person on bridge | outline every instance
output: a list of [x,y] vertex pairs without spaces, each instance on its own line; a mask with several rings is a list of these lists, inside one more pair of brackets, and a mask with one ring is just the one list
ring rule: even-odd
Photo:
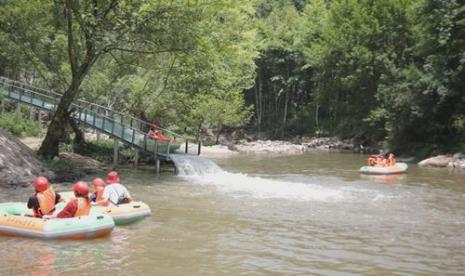
[[57,214],[49,215],[44,216],[45,219],[56,218],[69,218],[89,215],[91,208],[91,201],[89,198],[89,188],[87,183],[83,181],[78,181],[73,185],[73,189],[75,197],[75,199],[70,200],[66,205],[62,211]]
[[167,142],[168,140],[163,133],[158,130],[158,127],[156,123],[154,121],[151,125],[151,129],[148,134],[151,139],[160,141],[161,142]]
[[103,192],[101,201],[97,201],[97,204],[104,206],[108,206],[110,204],[116,205],[128,203],[132,200],[129,192],[126,187],[120,184],[120,179],[118,173],[115,171],[110,171],[107,176],[107,184]]
[[55,205],[59,202],[61,198],[60,194],[56,193],[55,192],[49,182],[47,178],[42,176],[38,176],[40,177],[36,177],[33,184],[35,189],[35,194],[28,199],[27,206],[28,208],[33,210],[34,216],[40,218],[46,215],[52,214],[55,210]]

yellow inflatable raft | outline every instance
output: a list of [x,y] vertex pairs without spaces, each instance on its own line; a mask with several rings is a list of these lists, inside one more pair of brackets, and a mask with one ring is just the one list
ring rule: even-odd
[[[149,206],[143,202],[139,201],[132,201],[132,202],[124,204],[105,206],[100,206],[93,203],[91,210],[91,214],[106,214],[112,217],[116,225],[123,225],[132,223],[141,220],[146,217],[151,215],[151,210]],[[60,194],[64,200],[65,203],[74,198],[74,192],[60,192]],[[61,204],[57,205],[57,209],[63,208],[65,206]]]

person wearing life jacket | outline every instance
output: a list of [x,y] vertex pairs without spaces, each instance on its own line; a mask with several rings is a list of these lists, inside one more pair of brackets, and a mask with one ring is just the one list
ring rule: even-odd
[[168,140],[163,133],[157,130],[155,130],[150,133],[150,138],[154,140],[157,140],[161,142],[167,142]]
[[372,155],[373,156],[370,156],[367,160],[368,167],[369,166],[375,166],[376,164],[376,157]]
[[69,218],[89,215],[91,208],[91,201],[89,198],[89,188],[86,182],[82,181],[78,181],[73,185],[73,189],[75,197],[75,199],[70,200],[66,205],[63,210],[56,214],[49,216],[44,216],[45,219],[54,218]]
[[376,158],[376,162],[375,166],[378,167],[385,167],[386,165],[386,158],[385,160],[384,156],[380,155],[377,155]]
[[44,216],[44,215],[48,215],[52,214],[55,210],[55,205],[59,202],[61,198],[59,194],[54,192],[53,187],[49,183],[48,178],[41,176],[36,177],[33,184],[35,189],[35,194],[29,198],[27,205],[28,208],[33,210],[34,216],[40,218]]
[[104,180],[100,178],[97,178],[92,181],[93,187],[93,192],[89,197],[93,202],[97,202],[102,200],[103,199],[102,197],[105,186],[106,185]]
[[388,158],[386,160],[386,166],[390,167],[391,166],[395,166],[396,164],[396,162],[394,154],[390,153],[388,156]]
[[97,201],[97,204],[104,206],[108,206],[109,204],[116,205],[123,204],[131,202],[131,196],[127,188],[120,184],[120,179],[118,173],[115,171],[110,171],[107,176],[107,184],[103,192],[101,201]]

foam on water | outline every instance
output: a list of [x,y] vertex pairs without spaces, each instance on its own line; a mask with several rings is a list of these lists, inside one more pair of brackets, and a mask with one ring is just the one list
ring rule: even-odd
[[220,191],[233,194],[237,196],[244,196],[248,195],[258,198],[276,198],[300,200],[335,201],[343,200],[345,196],[342,191],[331,188],[327,188],[316,184],[295,182],[283,181],[276,179],[268,179],[260,177],[254,177],[239,173],[232,173],[224,172],[201,175],[182,176],[183,177],[201,185],[210,185],[214,186]]
[[241,173],[230,173],[224,171],[212,161],[198,156],[186,156],[180,155],[173,158],[178,171],[178,175],[197,184],[215,186],[218,190],[238,196],[243,196],[247,195],[258,198],[275,198],[305,200],[332,201],[338,201],[347,197],[342,190],[311,183],[294,182],[283,180],[249,176]]

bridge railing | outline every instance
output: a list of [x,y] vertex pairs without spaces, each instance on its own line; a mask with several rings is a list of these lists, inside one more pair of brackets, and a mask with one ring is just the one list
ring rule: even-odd
[[[77,100],[71,104],[72,116],[79,121],[110,135],[118,138],[143,150],[163,154],[169,154],[174,147],[178,148],[180,144],[184,144],[186,155],[190,148],[192,152],[192,146],[189,147],[189,142],[195,141],[197,144],[196,154],[200,154],[200,148],[201,144],[199,139],[179,134],[163,128],[156,128],[164,133],[167,139],[163,141],[154,140],[149,137],[150,123],[144,121],[129,115],[114,111],[108,108],[96,104],[81,100]],[[52,111],[54,111],[61,98],[62,95],[53,91],[34,87],[24,83],[8,79],[0,76],[0,85],[4,86],[7,92],[7,96],[31,105]]]

